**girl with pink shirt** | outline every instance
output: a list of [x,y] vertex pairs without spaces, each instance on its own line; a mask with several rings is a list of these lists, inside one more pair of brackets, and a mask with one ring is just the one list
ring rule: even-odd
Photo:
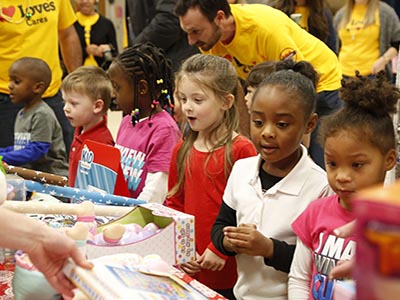
[[399,90],[387,81],[381,72],[374,80],[358,75],[344,82],[341,91],[341,99],[345,102],[345,106],[339,111],[323,120],[320,132],[321,143],[324,147],[325,162],[328,181],[335,194],[329,197],[319,199],[311,203],[305,211],[292,223],[292,227],[298,238],[295,252],[289,276],[289,299],[318,299],[331,300],[335,279],[329,279],[330,270],[341,260],[348,260],[355,254],[355,242],[352,236],[346,238],[338,237],[333,233],[335,229],[353,220],[351,212],[352,200],[356,192],[364,188],[378,184],[383,184],[386,172],[393,168],[396,163],[395,133],[391,116],[396,110],[396,103],[400,96]]

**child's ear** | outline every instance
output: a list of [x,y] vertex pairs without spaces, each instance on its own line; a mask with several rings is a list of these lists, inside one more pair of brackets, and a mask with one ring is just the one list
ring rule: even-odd
[[141,79],[138,83],[137,87],[138,89],[139,95],[144,95],[148,93],[149,91],[149,86],[147,81],[143,79]]
[[222,109],[225,110],[229,110],[232,106],[233,105],[235,100],[235,96],[233,94],[229,94],[225,96],[225,100],[222,106]]
[[385,157],[385,170],[388,171],[392,169],[396,164],[397,160],[397,151],[394,149],[390,149],[387,153]]
[[104,107],[104,101],[101,99],[96,99],[94,102],[94,113],[99,113],[103,111]]
[[308,121],[307,121],[305,133],[310,133],[316,128],[318,120],[318,115],[315,113],[313,113],[310,117]]
[[42,81],[38,81],[40,82],[35,82],[32,88],[32,91],[37,94],[41,94],[44,93],[45,83]]

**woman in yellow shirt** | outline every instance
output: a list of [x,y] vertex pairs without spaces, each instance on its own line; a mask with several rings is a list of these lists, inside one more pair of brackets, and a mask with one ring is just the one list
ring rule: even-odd
[[81,0],[75,0],[77,10],[76,17],[77,15],[77,20],[74,25],[79,37],[83,54],[83,65],[90,65],[99,66],[107,69],[111,61],[113,56],[116,56],[118,49],[116,41],[116,35],[113,23],[108,19],[102,16],[96,11],[95,6],[96,0],[91,0],[87,1]]
[[378,0],[346,0],[345,4],[336,14],[334,20],[334,24],[337,30],[340,41],[339,58],[342,69],[343,76],[355,76],[355,72],[358,71],[364,76],[373,75],[385,69],[390,77],[391,71],[391,60],[397,55],[400,42],[400,23],[395,11],[390,6],[383,2]]

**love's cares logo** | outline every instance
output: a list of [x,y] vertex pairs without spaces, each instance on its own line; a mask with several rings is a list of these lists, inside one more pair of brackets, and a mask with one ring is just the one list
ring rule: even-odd
[[27,25],[35,25],[41,23],[47,22],[47,14],[51,13],[56,11],[56,6],[54,1],[47,1],[39,4],[25,6],[19,5],[15,6],[11,5],[7,7],[2,7],[0,13],[0,21],[5,21],[14,22],[24,18],[28,19],[27,20]]
[[[3,7],[2,9],[2,13],[1,11],[2,15],[3,15],[7,16],[11,18],[14,16],[15,12],[15,10],[16,10],[14,6],[11,6],[7,7]],[[3,19],[0,15],[0,21],[4,21],[4,17]]]

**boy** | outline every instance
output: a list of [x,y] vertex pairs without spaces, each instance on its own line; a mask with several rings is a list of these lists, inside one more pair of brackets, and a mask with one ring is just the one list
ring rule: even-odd
[[46,62],[37,58],[25,57],[15,61],[8,70],[9,80],[9,88],[11,101],[15,104],[22,104],[25,106],[18,112],[14,126],[14,145],[0,149],[0,153],[3,157],[3,161],[9,164],[58,175],[66,176],[68,168],[65,146],[63,142],[63,136],[61,127],[52,109],[41,98],[51,82],[52,73]]
[[76,128],[69,155],[69,186],[74,187],[78,165],[81,155],[84,143],[87,139],[114,146],[114,141],[112,135],[107,126],[107,121],[106,114],[111,102],[113,90],[112,84],[104,70],[99,67],[91,66],[83,66],[70,73],[63,81],[61,86],[62,96],[65,102],[64,111],[72,126]]

